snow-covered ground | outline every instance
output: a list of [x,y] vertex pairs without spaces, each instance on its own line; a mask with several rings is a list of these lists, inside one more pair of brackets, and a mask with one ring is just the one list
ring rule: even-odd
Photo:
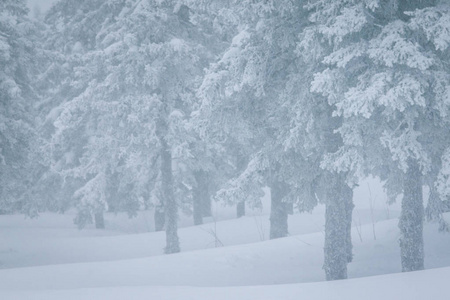
[[373,212],[359,202],[354,213],[353,239],[355,259],[349,266],[349,280],[334,282],[325,282],[322,267],[323,259],[323,207],[319,207],[310,214],[295,214],[289,217],[290,237],[268,241],[269,220],[266,198],[266,208],[261,211],[249,211],[249,216],[238,219],[233,219],[234,209],[215,208],[216,221],[209,219],[209,223],[199,226],[191,226],[190,217],[180,218],[181,227],[179,231],[182,253],[164,256],[163,251],[165,234],[152,232],[151,212],[142,213],[135,219],[130,220],[125,216],[106,215],[107,230],[101,231],[90,228],[80,231],[72,225],[73,215],[44,214],[38,219],[32,220],[19,216],[0,216],[0,299],[239,299],[446,299],[447,290],[445,285],[450,277],[450,235],[438,233],[436,224],[426,224],[425,229],[426,271],[400,274],[398,215],[398,211],[375,207]]
[[392,300],[399,300],[448,299],[448,279],[450,275],[450,268],[439,268],[419,272],[395,274],[330,282],[305,283],[285,285],[274,285],[239,287],[198,287],[176,286],[172,287],[162,286],[127,286],[73,289],[65,290],[26,290],[22,291],[6,290],[0,291],[1,299],[9,299],[26,300],[30,299],[41,300],[80,300],[97,300],[101,299],[116,300],[152,299],[175,300],[263,300],[281,299],[286,300],[310,299],[319,300]]

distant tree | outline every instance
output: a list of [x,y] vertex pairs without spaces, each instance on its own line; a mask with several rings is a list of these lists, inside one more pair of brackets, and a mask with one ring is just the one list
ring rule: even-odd
[[83,87],[79,94],[62,104],[61,112],[54,122],[56,129],[54,139],[66,139],[71,131],[80,130],[87,139],[77,165],[68,169],[66,173],[73,177],[83,178],[85,182],[74,194],[79,200],[80,212],[86,211],[88,216],[105,210],[109,206],[108,196],[113,178],[120,178],[117,183],[119,196],[127,192],[136,199],[125,203],[134,211],[139,208],[143,197],[150,197],[155,209],[155,230],[166,229],[166,254],[180,251],[177,233],[178,208],[184,206],[189,197],[191,183],[185,169],[190,170],[195,137],[189,132],[188,120],[195,100],[194,93],[196,86],[210,55],[203,43],[204,39],[194,24],[179,15],[174,1],[137,1],[128,3],[108,2],[99,4],[96,10],[84,17],[96,17],[98,26],[94,37],[85,41],[89,46],[83,56],[81,64],[77,68],[71,85]]
[[263,193],[261,187],[268,186],[272,190],[271,195],[272,208],[271,215],[271,238],[285,237],[288,233],[287,220],[291,205],[295,202],[301,210],[309,210],[318,202],[311,188],[319,166],[317,161],[307,159],[305,155],[309,155],[300,141],[305,137],[305,123],[298,123],[297,132],[292,130],[293,120],[299,117],[303,110],[305,92],[292,87],[304,84],[306,78],[301,75],[303,67],[296,52],[298,35],[305,23],[303,7],[301,3],[278,1],[257,2],[243,1],[234,7],[233,16],[238,20],[237,31],[229,47],[209,70],[198,93],[203,100],[200,115],[204,118],[209,130],[208,135],[215,141],[221,143],[228,153],[237,147],[241,148],[242,158],[229,182],[217,193],[216,198],[226,203],[245,204],[257,206]]
[[[45,146],[50,166],[47,175],[47,180],[41,183],[50,187],[59,182],[54,189],[54,195],[59,198],[56,202],[60,202],[59,207],[64,210],[73,205],[78,207],[78,212],[75,222],[80,228],[95,221],[97,229],[104,227],[103,212],[106,208],[107,192],[99,190],[109,181],[107,169],[102,172],[104,181],[98,180],[101,176],[97,173],[93,174],[82,170],[81,163],[85,154],[90,151],[88,144],[91,140],[90,126],[96,126],[95,120],[91,114],[83,114],[81,110],[76,110],[73,100],[79,98],[87,90],[94,80],[100,80],[103,75],[104,67],[101,60],[93,54],[96,47],[96,37],[103,28],[112,22],[113,18],[121,11],[123,4],[106,1],[59,1],[50,9],[45,18],[48,29],[45,36],[44,45],[47,50],[49,61],[42,76],[42,89],[45,95],[40,103],[41,119],[42,124],[41,133],[46,141]],[[87,193],[86,189],[77,191],[90,181],[96,179],[96,184],[89,184],[91,189],[96,188],[98,193]],[[68,113],[67,107],[71,106],[75,109]],[[103,18],[107,18],[104,22],[98,23]],[[66,122],[71,122],[69,126]]]
[[0,25],[0,153],[0,213],[7,213],[22,211],[32,214],[36,213],[36,203],[29,192],[40,169],[39,162],[38,139],[35,127],[35,112],[34,108],[39,96],[35,89],[34,83],[37,77],[37,68],[40,51],[37,45],[37,34],[33,22],[27,17],[28,11],[25,1],[15,0],[5,0],[0,3],[1,20]]

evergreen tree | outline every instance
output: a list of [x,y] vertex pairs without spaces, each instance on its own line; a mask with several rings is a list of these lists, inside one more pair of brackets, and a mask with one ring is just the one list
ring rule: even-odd
[[[83,49],[87,49],[82,58],[82,63],[76,68],[72,85],[81,87],[81,92],[62,105],[62,111],[55,121],[56,131],[53,138],[66,139],[71,131],[80,130],[86,138],[79,164],[66,170],[70,176],[82,178],[86,182],[74,195],[79,198],[80,211],[86,210],[91,215],[104,210],[109,206],[107,193],[111,178],[120,174],[119,187],[129,191],[138,200],[145,196],[151,197],[155,207],[155,229],[160,230],[164,225],[166,232],[166,254],[180,251],[177,230],[178,209],[186,195],[184,178],[185,170],[191,160],[191,145],[195,139],[189,132],[188,120],[195,100],[194,93],[198,80],[209,58],[209,53],[202,44],[204,40],[194,24],[190,22],[189,11],[171,1],[160,2],[154,1],[105,1],[98,5],[88,16],[96,16],[97,21],[96,34],[80,42]],[[135,211],[140,205],[131,204]],[[81,24],[89,24],[88,19]],[[86,5],[95,5],[88,1]]]
[[[341,117],[342,123],[338,130],[344,140],[338,151],[327,156],[323,164],[329,169],[347,172],[354,178],[360,177],[368,172],[403,181],[402,213],[399,225],[401,231],[400,246],[403,272],[423,269],[423,239],[422,235],[423,213],[422,194],[423,176],[430,176],[432,157],[440,156],[449,140],[445,127],[446,101],[442,91],[448,84],[448,54],[446,37],[434,27],[448,28],[448,4],[431,1],[368,1],[357,3],[342,1],[319,1],[311,4],[311,20],[316,24],[310,34],[320,36],[329,46],[323,57],[324,69],[316,74],[312,84],[312,90],[322,94],[335,109],[334,115]],[[429,27],[430,17],[434,20],[436,25]],[[431,137],[441,135],[439,139]]]
[[235,7],[234,16],[238,17],[237,33],[217,63],[211,67],[202,84],[199,94],[203,100],[200,115],[205,119],[212,140],[221,141],[223,146],[228,149],[239,147],[243,150],[241,156],[248,159],[241,160],[233,178],[218,193],[216,197],[227,203],[247,204],[257,206],[262,195],[262,186],[268,186],[274,189],[272,193],[271,238],[287,236],[287,216],[292,202],[297,202],[301,208],[309,209],[317,202],[312,192],[302,192],[310,189],[315,172],[307,174],[291,166],[312,167],[303,155],[303,146],[290,146],[286,140],[300,139],[291,133],[292,117],[289,105],[298,102],[299,96],[284,91],[286,86],[294,76],[300,72],[295,51],[298,34],[305,22],[303,10],[300,4],[280,1],[254,2],[246,1]]
[[[46,147],[51,167],[48,172],[48,182],[52,185],[56,178],[61,178],[59,188],[64,194],[56,194],[68,204],[61,203],[60,207],[75,205],[78,209],[78,214],[74,222],[80,227],[84,227],[87,223],[95,222],[98,229],[104,227],[103,212],[106,208],[107,194],[105,190],[109,179],[107,175],[113,173],[105,167],[98,171],[93,169],[85,170],[82,165],[87,154],[92,152],[92,144],[99,141],[90,135],[96,130],[92,127],[97,126],[95,118],[90,112],[86,113],[86,105],[77,110],[75,99],[84,100],[83,95],[94,81],[104,77],[104,62],[95,55],[97,34],[112,21],[122,8],[120,2],[90,1],[58,1],[47,14],[45,20],[49,28],[44,42],[50,60],[43,75],[45,96],[40,105],[42,114],[42,134],[47,139]],[[105,165],[106,155],[99,163]],[[87,190],[82,187],[87,184]],[[104,18],[105,22],[98,22]],[[68,201],[64,199],[73,199]]]
[[38,99],[38,94],[35,89],[34,82],[37,77],[37,64],[40,52],[37,46],[37,35],[34,24],[27,16],[28,12],[25,1],[17,0],[5,0],[0,3],[0,166],[0,213],[8,213],[19,211],[24,211],[33,215],[37,209],[35,200],[29,192],[40,170],[37,133],[35,127],[34,118],[35,114],[34,107]]

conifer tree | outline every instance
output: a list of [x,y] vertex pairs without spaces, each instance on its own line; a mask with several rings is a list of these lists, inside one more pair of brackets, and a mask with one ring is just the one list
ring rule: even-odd
[[315,172],[307,174],[290,166],[312,167],[303,155],[302,146],[297,149],[298,144],[292,147],[288,144],[287,140],[300,139],[291,132],[292,115],[289,106],[298,101],[299,95],[285,92],[286,84],[299,72],[295,50],[298,34],[305,22],[303,10],[301,4],[281,1],[254,2],[246,1],[237,5],[233,15],[238,19],[237,33],[233,38],[229,47],[207,73],[198,94],[203,99],[200,115],[207,120],[209,135],[214,140],[222,141],[223,147],[235,148],[237,144],[243,151],[241,155],[248,163],[239,163],[234,176],[218,193],[216,198],[228,203],[259,205],[263,185],[274,189],[272,193],[271,238],[283,237],[287,235],[287,216],[292,202],[299,203],[301,208],[309,209],[317,202],[312,192],[302,192],[310,189]]
[[[403,183],[403,187],[396,190],[403,192],[402,211],[399,226],[402,234],[400,239],[402,271],[423,270],[423,215],[422,186],[430,175],[432,157],[439,157],[449,140],[445,129],[447,107],[443,91],[448,84],[448,59],[448,38],[441,32],[448,32],[448,4],[431,1],[368,1],[355,3],[344,1],[317,1],[309,5],[313,12],[310,18],[316,26],[310,35],[319,35],[329,46],[323,56],[324,69],[316,73],[311,89],[315,92],[321,93],[335,109],[334,114],[343,120],[338,130],[344,142],[337,151],[327,156],[323,164],[332,170],[343,171],[356,178],[368,173],[377,174]],[[430,138],[436,134],[441,135],[441,139]],[[434,25],[429,27],[432,18]]]
[[37,202],[28,191],[32,188],[39,166],[38,139],[36,129],[34,107],[38,101],[39,96],[34,83],[37,77],[37,63],[40,58],[40,51],[37,45],[37,34],[33,22],[27,17],[28,11],[25,1],[19,0],[4,0],[0,4],[0,108],[0,212],[7,213],[23,211],[34,215]]
[[[55,138],[63,139],[68,137],[68,133],[79,130],[86,138],[79,164],[67,170],[70,176],[83,178],[86,182],[75,192],[81,211],[85,208],[89,215],[105,210],[109,206],[108,193],[112,177],[118,178],[119,195],[126,192],[134,198],[128,205],[133,210],[140,209],[142,197],[150,197],[155,209],[155,229],[160,231],[164,227],[167,234],[165,253],[174,253],[180,250],[177,232],[178,210],[189,193],[186,188],[186,169],[191,167],[193,146],[195,138],[189,131],[188,120],[195,101],[194,90],[210,55],[204,44],[205,40],[201,33],[191,21],[189,8],[170,1],[159,2],[155,1],[100,1],[96,8],[89,7],[95,4],[87,1],[85,10],[93,9],[81,24],[89,24],[90,17],[96,16],[98,26],[92,38],[80,41],[82,48],[86,50],[72,80],[72,85],[81,87],[78,94],[61,105],[61,112],[54,122],[56,129]],[[90,46],[85,49],[85,42]],[[73,40],[78,41],[75,35]]]

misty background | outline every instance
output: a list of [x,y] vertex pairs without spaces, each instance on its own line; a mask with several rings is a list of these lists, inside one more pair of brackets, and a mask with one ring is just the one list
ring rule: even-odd
[[0,299],[25,299],[296,299],[301,295],[313,299],[444,299],[450,268],[450,0],[297,0],[242,1],[174,0],[3,0],[0,4]]

